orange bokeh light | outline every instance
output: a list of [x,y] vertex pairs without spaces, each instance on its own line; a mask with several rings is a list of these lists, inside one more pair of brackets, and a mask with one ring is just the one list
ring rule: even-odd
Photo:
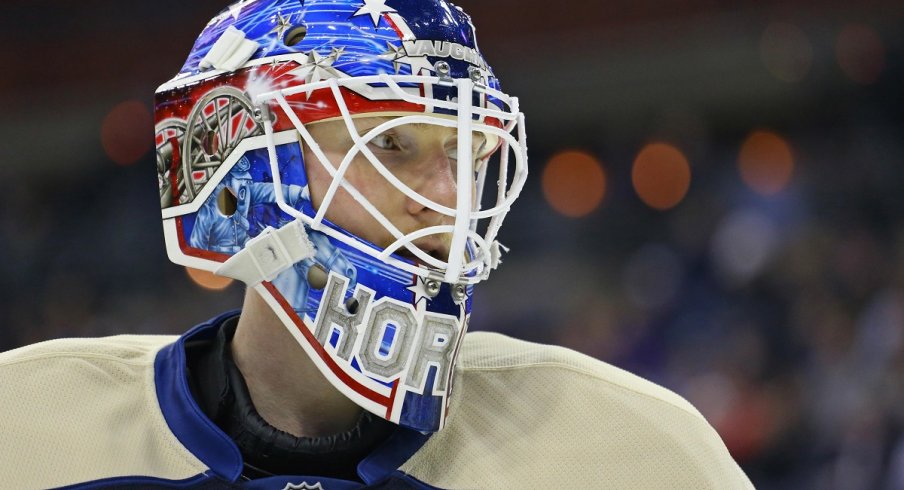
[[136,100],[131,100],[121,103],[114,107],[105,117],[101,126],[101,142],[104,150],[111,160],[120,165],[128,165],[136,162],[151,148],[154,134],[152,117],[148,108],[143,102]]
[[755,191],[763,195],[774,195],[786,187],[792,178],[794,163],[791,149],[787,142],[780,136],[770,131],[759,130],[750,134],[742,145],[739,156],[739,168],[741,176],[744,182]]
[[542,185],[545,198],[552,208],[563,215],[574,218],[582,217],[597,209],[604,197],[606,188],[606,177],[605,172],[599,160],[588,153],[576,150],[566,150],[556,154],[548,161],[542,176]]
[[637,156],[634,162],[632,170],[632,180],[635,191],[644,203],[657,210],[667,210],[679,204],[685,196],[690,186],[691,174],[689,163],[683,153],[674,146],[663,143],[651,143],[644,147]]
[[870,84],[876,81],[885,67],[885,50],[881,40],[875,30],[868,25],[860,24],[849,24],[843,28],[838,37],[836,48],[836,54],[839,65],[844,73],[855,82],[862,84]]
[[192,281],[203,288],[213,290],[222,290],[229,286],[233,281],[233,279],[213,274],[212,272],[186,267],[185,269],[187,274]]

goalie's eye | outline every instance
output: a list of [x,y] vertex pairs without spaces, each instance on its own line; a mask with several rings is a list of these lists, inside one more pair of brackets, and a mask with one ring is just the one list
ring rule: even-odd
[[384,133],[376,136],[370,140],[369,144],[381,149],[386,150],[397,150],[402,148],[398,140],[398,138],[391,134]]
[[[487,145],[487,140],[482,134],[474,137],[471,150],[472,158],[476,161],[480,160],[486,157]],[[457,159],[458,156],[457,151],[457,147],[454,143],[447,146],[446,151],[447,156],[451,159]]]

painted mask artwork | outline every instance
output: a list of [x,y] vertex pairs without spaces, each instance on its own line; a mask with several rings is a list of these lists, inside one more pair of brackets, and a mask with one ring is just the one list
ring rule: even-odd
[[[155,108],[158,183],[168,255],[174,263],[241,280],[258,291],[331,383],[363,408],[400,425],[422,431],[439,431],[445,420],[457,352],[467,327],[475,288],[498,264],[502,248],[496,240],[503,219],[524,185],[527,169],[524,123],[516,98],[506,95],[479,51],[470,18],[458,8],[440,0],[243,0],[227,8],[207,24],[178,75],[157,90]],[[454,135],[448,160],[454,163],[454,202],[440,203],[425,196],[372,152],[375,139],[405,125],[438,127]],[[374,204],[374,188],[351,183],[355,165],[367,165],[384,186],[442,218],[434,225],[410,229]],[[353,232],[331,220],[340,192],[349,195],[389,239],[385,244]],[[316,124],[333,123],[349,142],[343,155],[330,157],[311,133]],[[314,205],[310,170],[314,166],[331,179]],[[381,118],[362,134],[354,123],[362,118]],[[423,244],[444,242],[443,253]]]

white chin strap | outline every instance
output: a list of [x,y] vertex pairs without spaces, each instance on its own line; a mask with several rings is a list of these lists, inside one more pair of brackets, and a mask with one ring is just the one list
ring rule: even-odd
[[215,274],[239,280],[252,287],[264,281],[273,281],[281,272],[290,268],[297,262],[315,256],[315,249],[304,229],[304,225],[299,220],[295,220],[278,229],[267,227],[256,237],[248,241],[243,249],[231,257],[216,270]]

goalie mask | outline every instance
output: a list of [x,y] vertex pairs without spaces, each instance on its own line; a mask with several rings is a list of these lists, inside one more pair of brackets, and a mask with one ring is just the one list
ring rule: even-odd
[[[486,278],[499,262],[498,230],[527,175],[523,119],[516,100],[501,92],[496,78],[478,50],[470,18],[457,7],[440,0],[243,0],[227,8],[206,26],[179,74],[157,90],[155,111],[158,180],[167,250],[172,262],[244,281],[261,295],[331,383],[365,410],[420,432],[442,429],[452,385],[453,365],[468,323],[474,285]],[[419,133],[442,141],[441,152],[416,150]],[[438,172],[446,176],[446,185],[430,181]],[[414,163],[399,163],[393,155],[403,155]],[[430,219],[409,220],[414,213]]]

